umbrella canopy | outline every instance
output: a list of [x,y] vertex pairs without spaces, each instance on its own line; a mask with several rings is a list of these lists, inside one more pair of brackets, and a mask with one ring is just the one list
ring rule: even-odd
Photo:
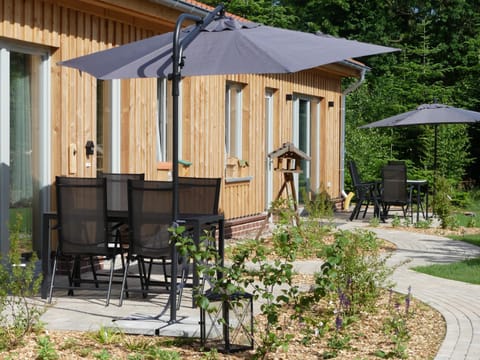
[[434,192],[435,190],[435,182],[437,166],[437,144],[438,132],[437,125],[442,124],[451,124],[472,123],[480,121],[480,112],[473,111],[441,104],[434,103],[432,104],[423,104],[419,106],[414,110],[389,117],[385,119],[361,126],[360,128],[394,127],[420,125],[435,125],[434,152]]
[[[100,79],[157,78],[171,77],[173,102],[172,113],[172,148],[173,218],[175,222],[178,218],[178,111],[179,84],[181,76],[235,74],[258,74],[291,73],[353,58],[395,51],[398,49],[325,36],[286,30],[238,20],[225,16],[223,5],[219,5],[203,18],[190,14],[182,14],[177,20],[174,31],[110,49],[61,62],[58,65],[71,67],[88,73]],[[176,313],[175,294],[176,266],[172,270],[171,320],[175,321]],[[196,23],[182,30],[182,25],[187,19]]]
[[424,104],[419,106],[414,110],[400,114],[362,126],[361,128],[394,127],[400,126],[423,125],[453,124],[458,123],[470,123],[480,121],[480,113],[473,111],[441,104]]
[[[219,17],[201,29],[195,40],[184,46],[183,52],[184,64],[181,71],[183,76],[233,74],[248,73],[252,74],[291,73],[352,58],[395,51],[398,49],[323,35],[319,35],[261,25],[256,23],[239,21],[228,17]],[[173,73],[172,62],[174,33],[170,32],[121,46],[61,62],[60,65],[72,67],[88,73],[100,79],[151,78],[166,77]],[[179,38],[180,42],[198,26],[192,25],[180,31]]]

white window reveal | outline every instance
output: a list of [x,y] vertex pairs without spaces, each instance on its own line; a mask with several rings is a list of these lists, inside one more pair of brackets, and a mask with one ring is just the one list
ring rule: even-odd
[[242,146],[243,134],[242,130],[243,126],[242,111],[242,91],[243,87],[239,84],[231,83],[227,83],[226,88],[226,104],[225,108],[226,112],[225,117],[225,148],[227,157],[232,157],[242,159],[243,157],[243,151]]

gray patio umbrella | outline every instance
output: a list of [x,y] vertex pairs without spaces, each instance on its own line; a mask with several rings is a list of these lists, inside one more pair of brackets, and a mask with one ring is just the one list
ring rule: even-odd
[[[398,49],[343,39],[288,30],[238,20],[225,16],[223,6],[220,5],[203,18],[190,14],[182,14],[177,20],[174,31],[110,49],[61,62],[58,65],[71,67],[88,73],[100,79],[157,78],[171,77],[173,102],[172,117],[172,152],[173,210],[174,220],[178,219],[178,107],[179,83],[182,76],[233,74],[252,74],[291,73],[353,58],[396,51]],[[196,23],[182,30],[182,25],[187,19]],[[171,306],[171,313],[175,314],[174,300]],[[175,274],[172,273],[172,285]]]
[[434,172],[436,172],[437,166],[437,144],[438,132],[437,125],[442,124],[451,124],[472,123],[480,121],[480,112],[473,111],[441,104],[434,103],[432,104],[423,104],[419,106],[414,110],[389,117],[360,127],[362,128],[394,127],[420,125],[433,125],[435,130],[434,145]]
[[[292,73],[351,58],[396,51],[392,48],[318,34],[306,33],[267,26],[250,22],[245,22],[223,16],[213,20],[209,25],[202,26],[194,41],[185,44],[181,55],[183,64],[181,71],[182,76],[234,74],[247,73],[251,74]],[[174,33],[170,32],[110,49],[98,52],[61,62],[58,64],[79,69],[101,79],[149,78],[166,77],[173,73],[172,62]],[[183,41],[198,28],[192,25],[179,32],[179,42]]]

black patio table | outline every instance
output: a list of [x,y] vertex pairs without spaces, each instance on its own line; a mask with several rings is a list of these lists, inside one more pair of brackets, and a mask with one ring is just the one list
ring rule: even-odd
[[[415,201],[417,206],[416,215],[417,223],[420,219],[420,209],[422,212],[422,214],[425,220],[428,220],[429,189],[428,180],[421,180],[407,179],[407,188],[413,188],[415,197]],[[371,193],[373,194],[376,192],[381,193],[381,180],[377,180],[371,183],[374,184],[371,188]],[[381,207],[381,201],[380,196],[372,196],[374,203],[375,209],[380,209]],[[382,212],[381,211],[378,213],[381,220],[384,221],[385,219],[381,216]],[[375,210],[374,214],[376,217],[377,211]]]
[[[193,238],[196,245],[200,244],[201,230],[205,225],[216,225],[218,228],[218,251],[222,264],[224,260],[224,216],[220,214],[180,214],[178,222],[193,230]],[[50,231],[54,228],[51,223],[57,220],[57,212],[53,211],[46,211],[43,215],[42,243],[41,256],[43,279],[41,289],[41,298],[46,299],[48,295],[49,284],[52,276],[50,262],[51,264],[51,246]],[[127,223],[128,219],[128,211],[108,211],[107,215],[110,222],[120,222]],[[193,281],[193,290],[199,285],[199,279],[194,262]],[[193,307],[195,304],[194,296],[191,303]],[[220,277],[221,273],[216,275]]]
[[[417,212],[416,210],[417,223],[419,220],[420,209],[422,210],[422,214],[424,219],[428,220],[428,189],[429,189],[427,180],[407,180],[407,186],[413,187],[416,198]],[[425,207],[422,205],[425,201]]]

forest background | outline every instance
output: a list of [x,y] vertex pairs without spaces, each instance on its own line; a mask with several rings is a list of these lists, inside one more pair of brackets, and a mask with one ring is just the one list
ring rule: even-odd
[[[472,0],[417,1],[391,0],[234,0],[228,1],[204,0],[203,2],[213,6],[224,3],[227,10],[250,20],[268,25],[314,33],[319,32],[339,37],[399,48],[400,52],[358,59],[370,68],[363,84],[346,98],[346,161],[355,160],[365,180],[378,178],[382,164],[391,159],[406,160],[411,178],[426,178],[433,181],[434,147],[434,126],[424,126],[360,130],[359,126],[413,109],[422,104],[436,102],[480,112],[480,1]],[[454,184],[463,184],[468,189],[480,181],[480,124],[466,125],[438,125],[437,172]],[[354,79],[346,79],[344,86],[348,86]],[[346,175],[346,189],[350,180]]]

